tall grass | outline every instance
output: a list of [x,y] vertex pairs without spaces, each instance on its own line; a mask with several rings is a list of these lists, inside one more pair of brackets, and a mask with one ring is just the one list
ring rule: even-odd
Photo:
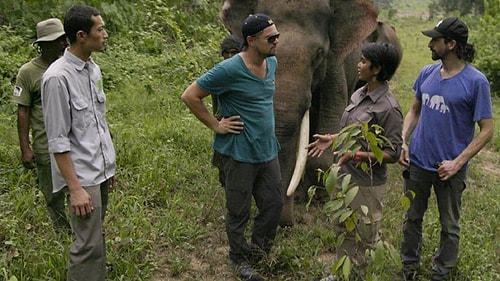
[[[237,280],[228,265],[227,254],[228,248],[224,228],[224,193],[217,180],[216,170],[210,165],[212,133],[199,122],[180,101],[179,96],[184,88],[203,71],[220,59],[216,44],[223,36],[222,32],[192,48],[173,45],[162,54],[156,56],[133,53],[122,44],[110,45],[109,53],[96,55],[96,61],[101,65],[108,87],[108,119],[112,131],[118,159],[118,188],[111,196],[106,221],[106,238],[108,245],[108,262],[112,263],[113,271],[108,273],[108,280]],[[44,207],[43,197],[36,189],[33,173],[22,168],[19,161],[14,104],[2,104],[0,115],[0,280],[64,280],[70,237],[54,233]],[[462,235],[459,266],[462,275],[455,280],[500,280],[500,224],[497,219],[500,215],[499,145],[488,145],[488,150],[479,154],[473,161],[468,186],[464,194],[462,224]],[[316,280],[328,273],[334,259],[333,231],[328,214],[322,211],[322,204],[316,202],[308,209],[302,204],[296,204],[296,224],[293,228],[279,229],[274,249],[260,267],[269,280]],[[401,65],[391,85],[406,112],[413,96],[411,86],[421,67],[431,62],[426,40],[419,31],[434,25],[419,18],[393,19],[402,40],[405,54]],[[397,250],[401,240],[402,208],[399,201],[402,194],[401,167],[392,164],[389,173],[389,187],[386,200],[383,239]],[[434,201],[432,197],[424,223],[424,244],[423,267],[428,268],[439,239],[439,221]],[[398,260],[380,263],[379,280],[392,280],[391,276],[399,270]]]

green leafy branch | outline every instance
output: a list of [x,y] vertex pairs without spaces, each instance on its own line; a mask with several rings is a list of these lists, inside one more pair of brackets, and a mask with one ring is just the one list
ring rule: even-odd
[[[357,241],[362,240],[357,230],[360,219],[358,210],[353,209],[350,206],[359,191],[359,187],[351,182],[351,174],[340,174],[340,165],[334,164],[326,171],[318,169],[318,182],[321,182],[325,188],[329,196],[329,201],[325,203],[323,210],[332,215],[332,220],[344,224],[345,228],[345,232],[336,237],[336,247],[342,245],[346,235],[353,235]],[[339,155],[343,155],[350,152],[353,155],[364,147],[364,151],[372,152],[375,157],[375,164],[369,156],[366,162],[362,161],[357,164],[363,171],[368,173],[372,178],[372,166],[377,163],[383,164],[383,148],[388,145],[393,148],[392,142],[383,135],[383,128],[375,124],[370,126],[366,123],[362,124],[353,124],[345,127],[338,134],[332,146],[332,150]],[[345,255],[337,260],[332,267],[332,272],[340,276],[345,280],[349,280],[349,276],[352,274],[353,268],[351,258],[347,255]],[[380,255],[387,255],[392,259],[396,256],[393,249],[386,243],[380,242],[375,249],[371,250],[367,254],[372,258],[372,262],[380,261]],[[309,206],[315,194],[318,187],[312,186],[308,191],[309,199],[308,206]],[[360,205],[359,210],[364,216],[371,217],[370,211],[366,205]],[[366,274],[370,274],[371,269]]]

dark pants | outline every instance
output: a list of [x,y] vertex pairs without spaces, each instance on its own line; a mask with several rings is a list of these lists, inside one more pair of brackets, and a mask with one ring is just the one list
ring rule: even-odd
[[37,168],[36,168],[38,188],[43,193],[45,200],[47,211],[53,223],[55,230],[62,233],[71,233],[71,228],[66,211],[66,207],[65,203],[66,199],[66,194],[62,191],[53,193],[50,159],[48,155],[44,156],[37,155]]
[[219,181],[222,187],[225,187],[225,176],[223,168],[223,161],[224,155],[223,155],[216,151],[213,152],[212,160],[212,164],[218,169],[219,177]]
[[[225,176],[226,206],[227,210],[226,225],[226,230],[230,246],[229,257],[233,263],[238,264],[245,261],[257,259],[270,251],[274,239],[276,235],[278,224],[284,200],[281,187],[281,178],[279,162],[277,158],[267,163],[254,164],[239,162],[224,156],[222,160]],[[253,196],[259,212],[254,219],[250,246],[245,237],[245,232],[250,216],[251,202]]]
[[408,270],[413,269],[417,266],[421,259],[422,245],[422,223],[425,212],[428,206],[428,200],[432,187],[434,187],[439,213],[441,227],[440,244],[438,251],[434,255],[432,271],[432,276],[433,280],[439,280],[443,277],[450,274],[452,269],[456,266],[458,258],[459,246],[459,235],[460,229],[459,222],[462,192],[465,188],[466,170],[460,171],[450,179],[446,181],[441,181],[436,172],[427,171],[411,165],[409,169],[409,178],[405,178],[405,192],[411,191],[415,192],[415,197],[412,201],[409,209],[406,214],[403,226],[403,240],[401,246],[401,255],[404,269]]

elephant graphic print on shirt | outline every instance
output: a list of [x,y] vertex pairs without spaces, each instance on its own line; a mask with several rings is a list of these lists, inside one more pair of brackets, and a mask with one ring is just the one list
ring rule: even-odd
[[442,113],[446,113],[449,112],[449,108],[446,104],[443,96],[437,95],[435,95],[431,97],[427,93],[423,93],[422,96],[422,103],[432,109],[437,110]]

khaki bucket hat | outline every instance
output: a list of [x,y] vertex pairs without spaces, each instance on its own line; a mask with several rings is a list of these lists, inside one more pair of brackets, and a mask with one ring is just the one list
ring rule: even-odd
[[65,35],[64,28],[62,23],[59,19],[55,18],[51,18],[46,20],[41,21],[36,25],[37,35],[37,40],[33,43],[44,42],[48,42],[53,41],[62,36]]

